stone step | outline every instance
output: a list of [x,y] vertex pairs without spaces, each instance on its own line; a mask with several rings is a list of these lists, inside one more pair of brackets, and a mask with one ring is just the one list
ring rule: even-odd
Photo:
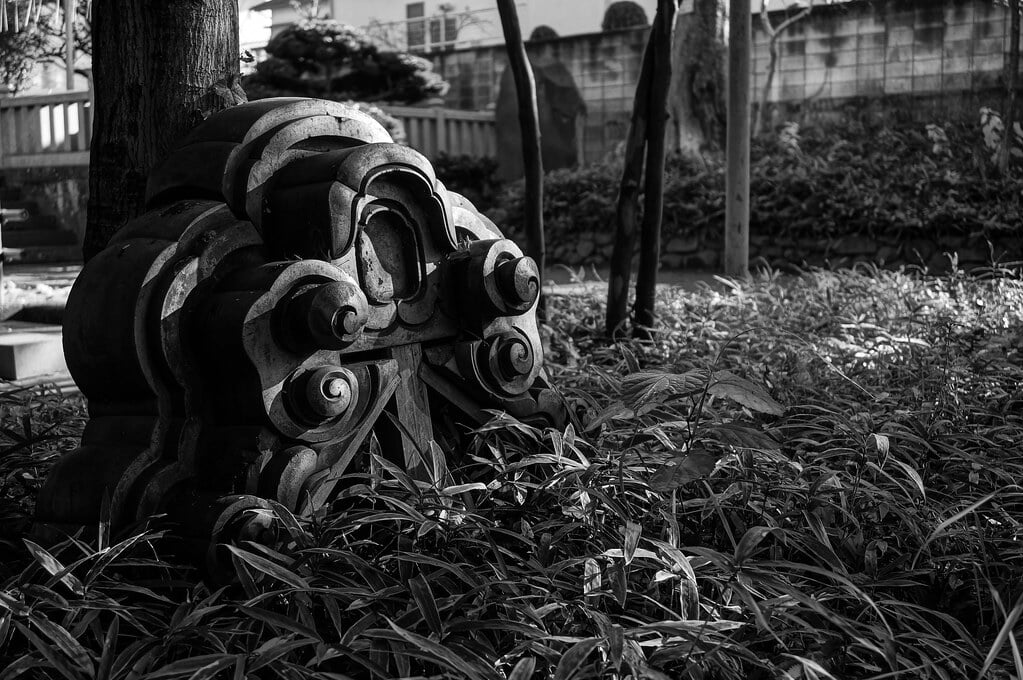
[[38,229],[30,229],[5,231],[0,237],[5,248],[25,248],[39,246],[56,246],[78,244],[74,232],[58,229]]
[[61,230],[61,224],[59,218],[54,215],[29,215],[21,219],[5,219],[2,234],[4,245],[7,241],[7,235],[13,232],[20,231],[29,231],[33,230],[50,231]]
[[5,324],[4,332],[0,332],[0,378],[7,380],[21,380],[42,375],[67,372],[62,343],[62,334],[59,326],[23,323],[15,325]]
[[37,246],[22,248],[9,248],[5,246],[3,250],[4,261],[8,263],[22,263],[26,264],[33,263],[80,263],[82,259],[81,247],[77,243],[65,245]]
[[31,200],[4,200],[0,199],[0,208],[7,210],[23,210],[32,215],[38,215],[41,211],[39,203]]
[[6,226],[16,222],[20,222],[26,220],[30,217],[29,211],[24,209],[0,207],[0,220],[2,220],[3,225]]

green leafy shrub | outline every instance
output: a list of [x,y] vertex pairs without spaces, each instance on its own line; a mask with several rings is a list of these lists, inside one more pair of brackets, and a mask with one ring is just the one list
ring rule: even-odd
[[[754,145],[751,168],[751,252],[774,266],[850,261],[857,258],[886,264],[913,263],[940,268],[947,252],[958,252],[961,260],[972,265],[990,264],[991,259],[1023,260],[1023,240],[1020,235],[1023,179],[987,177],[988,162],[975,126],[949,125],[942,129],[948,137],[937,153],[927,130],[896,131],[886,128],[840,132],[818,128]],[[549,251],[553,261],[568,264],[602,264],[610,257],[620,164],[608,163],[549,173],[545,180],[545,216]],[[714,160],[699,164],[681,159],[669,159],[666,169],[662,252],[670,265],[705,268],[716,266],[724,220],[724,168]],[[521,183],[510,186],[502,195],[496,211],[513,233],[521,233],[523,188]]]

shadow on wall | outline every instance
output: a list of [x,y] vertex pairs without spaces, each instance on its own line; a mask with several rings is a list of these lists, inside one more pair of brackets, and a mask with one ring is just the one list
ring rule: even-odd
[[[543,163],[545,171],[577,165],[579,157],[579,142],[577,132],[577,118],[585,112],[585,105],[572,74],[562,62],[554,59],[548,49],[537,56],[530,57],[536,83]],[[522,145],[517,100],[511,69],[506,67],[502,75],[495,111],[498,163],[497,178],[501,181],[513,181],[523,177]]]

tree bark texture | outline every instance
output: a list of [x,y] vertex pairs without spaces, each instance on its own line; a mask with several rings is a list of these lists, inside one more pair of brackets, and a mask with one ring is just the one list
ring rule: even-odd
[[668,93],[671,81],[671,64],[672,36],[675,25],[677,4],[675,0],[658,0],[657,15],[662,18],[652,36],[654,43],[654,64],[652,78],[646,139],[647,147],[644,189],[644,211],[641,229],[641,237],[633,320],[634,335],[646,338],[655,324],[655,298],[660,256],[661,227],[663,212],[664,175]]
[[[535,260],[539,270],[541,283],[544,279],[545,265],[545,246],[543,216],[543,170],[539,119],[535,79],[525,48],[514,0],[497,0],[510,68],[513,76],[517,98],[519,121],[521,132],[525,186],[526,246],[527,254]],[[540,304],[538,311],[542,319],[545,307],[541,290]]]
[[86,261],[101,250],[119,228],[142,212],[148,173],[193,126],[225,104],[211,86],[239,72],[238,4],[236,0],[148,0],[130,3],[118,0],[93,0],[93,74],[95,93],[94,128],[90,163],[90,193],[84,251]]
[[724,255],[724,272],[727,276],[748,277],[750,198],[750,82],[752,34],[750,0],[730,0],[728,63],[728,123],[727,128]]
[[778,56],[777,42],[773,37],[769,42],[769,57],[766,76],[759,103],[757,105],[757,111],[754,122],[752,135],[758,138],[768,126],[769,128],[770,111],[769,98],[777,66]]
[[668,145],[673,151],[697,156],[706,151],[721,149],[724,145],[725,111],[724,49],[720,0],[695,0],[692,12],[680,14],[677,18],[671,55],[671,69],[674,74],[669,93],[669,113],[671,122]]
[[620,334],[626,318],[629,286],[636,233],[640,184],[642,179],[650,94],[654,68],[655,50],[655,36],[658,30],[661,15],[655,15],[653,26],[647,42],[641,66],[624,154],[623,174],[617,199],[615,239],[610,264],[609,284],[605,326],[608,336],[613,338]]
[[1000,174],[1005,178],[1008,174],[1012,148],[1015,141],[1014,124],[1016,115],[1016,95],[1020,57],[1020,0],[1009,0],[1010,25],[1008,62],[1005,69],[1006,90],[1003,121],[1004,125],[1003,140],[998,159]]

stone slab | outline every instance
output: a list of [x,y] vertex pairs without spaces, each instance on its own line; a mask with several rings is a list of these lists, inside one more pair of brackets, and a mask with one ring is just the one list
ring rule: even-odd
[[61,332],[59,327],[28,324],[19,324],[13,328],[9,325],[0,332],[0,378],[7,380],[21,380],[42,375],[67,372],[63,349]]

